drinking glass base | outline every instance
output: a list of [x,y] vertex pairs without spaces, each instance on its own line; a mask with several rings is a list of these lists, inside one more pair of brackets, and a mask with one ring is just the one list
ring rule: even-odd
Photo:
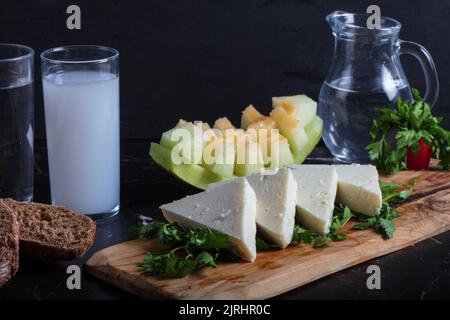
[[118,204],[118,205],[109,211],[107,212],[98,213],[94,214],[85,214],[88,216],[93,219],[93,220],[98,221],[113,217],[114,216],[118,214],[120,210],[120,204]]

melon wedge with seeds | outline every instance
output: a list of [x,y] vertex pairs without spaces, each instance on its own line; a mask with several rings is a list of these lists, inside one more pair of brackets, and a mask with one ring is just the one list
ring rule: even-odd
[[156,143],[151,143],[150,151],[150,155],[153,160],[159,165],[171,173],[178,178],[187,183],[193,186],[203,190],[207,188],[209,184],[213,182],[218,182],[226,179],[198,165],[194,164],[182,164],[176,165],[172,163],[171,158],[171,150],[164,147]]
[[266,118],[250,125],[247,130],[247,134],[255,135],[261,147],[262,156],[265,167],[270,168],[279,168],[284,165],[293,163],[293,156],[287,139],[279,133],[279,129],[277,132],[272,131],[277,128],[275,121],[269,117],[264,117]]
[[246,129],[248,128],[248,126],[256,122],[264,120],[266,117],[257,110],[254,106],[250,104],[248,107],[246,107],[242,113],[241,122],[241,128]]
[[202,123],[182,122],[180,123],[174,128],[163,133],[160,142],[161,145],[169,149],[176,149],[176,153],[179,158],[179,162],[183,161],[184,163],[195,164],[200,164],[201,162],[203,147],[203,127]]
[[[280,135],[277,137],[272,135],[269,139],[269,145],[271,152],[269,156],[270,161],[267,168],[273,169],[277,168],[281,168],[286,165],[294,163],[294,158],[287,139],[284,136]],[[278,146],[278,151],[275,145],[276,142]],[[277,158],[276,153],[279,153]]]
[[308,138],[306,134],[305,129],[298,120],[289,115],[283,107],[277,107],[270,112],[270,116],[276,123],[277,127],[282,135],[288,139],[292,152],[294,156],[294,162],[300,163],[296,156],[307,144]]
[[249,135],[245,134],[237,137],[236,144],[236,158],[234,170],[234,174],[237,176],[246,176],[259,171],[264,168],[264,162],[262,158],[261,148],[254,136]]
[[305,128],[305,132],[307,136],[307,142],[302,149],[297,151],[294,155],[295,163],[301,164],[306,158],[314,149],[316,145],[320,142],[322,133],[323,125],[323,121],[319,116],[315,116],[312,122]]
[[236,129],[234,126],[227,117],[223,117],[218,119],[217,119],[214,124],[213,128],[221,130],[232,129]]
[[300,121],[301,125],[305,127],[312,122],[317,113],[317,103],[306,95],[293,95],[295,96],[275,97],[272,98],[272,106],[274,109],[278,107],[282,107],[291,116]]
[[233,177],[235,160],[236,154],[234,138],[227,138],[221,134],[214,134],[212,130],[207,132],[212,135],[205,144],[203,151],[203,157],[202,166],[207,169],[218,175],[228,178]]

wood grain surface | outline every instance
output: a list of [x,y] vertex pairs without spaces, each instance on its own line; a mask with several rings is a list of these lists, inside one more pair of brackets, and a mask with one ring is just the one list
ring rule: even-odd
[[398,210],[405,214],[396,219],[396,232],[392,239],[386,240],[371,230],[357,231],[350,228],[355,222],[350,222],[343,230],[347,235],[347,239],[339,242],[332,242],[324,248],[316,249],[304,244],[283,249],[259,253],[255,262],[220,263],[217,268],[203,268],[183,278],[175,279],[144,275],[136,265],[142,261],[147,251],[161,250],[163,248],[151,240],[135,240],[119,244],[102,250],[93,255],[86,264],[86,269],[95,276],[143,298],[202,299],[261,299],[270,298],[346,268],[409,246],[450,229],[450,172],[428,171],[406,171],[381,179],[404,183],[415,177],[419,177],[414,194],[410,201],[400,206]]

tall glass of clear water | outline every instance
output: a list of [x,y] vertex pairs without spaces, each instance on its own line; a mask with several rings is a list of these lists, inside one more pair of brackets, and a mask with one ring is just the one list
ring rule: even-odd
[[34,91],[33,87],[34,69],[34,50],[23,45],[9,44],[0,44],[0,198],[9,197],[19,201],[30,202],[33,198],[33,148],[34,106]]
[[96,219],[114,215],[119,211],[120,201],[120,163],[119,96],[119,53],[116,49],[100,46],[77,45],[50,49],[41,53],[41,62],[44,98],[49,168],[52,204],[65,205],[75,211],[90,215]]

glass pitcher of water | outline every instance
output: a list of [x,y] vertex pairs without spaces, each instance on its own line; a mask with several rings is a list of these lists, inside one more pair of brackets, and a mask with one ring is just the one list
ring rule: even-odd
[[368,15],[336,11],[326,17],[335,38],[335,47],[333,59],[319,96],[319,114],[324,121],[323,140],[335,158],[340,161],[364,163],[369,161],[368,154],[365,148],[370,142],[369,131],[380,107],[385,106],[396,106],[398,98],[412,100],[411,89],[403,71],[400,59],[400,54],[410,54],[418,59],[424,71],[426,83],[426,90],[424,98],[432,107],[437,100],[439,89],[438,76],[430,53],[422,46],[414,42],[399,40],[399,33],[402,25],[396,20],[381,16],[379,28],[371,29],[367,27]]

